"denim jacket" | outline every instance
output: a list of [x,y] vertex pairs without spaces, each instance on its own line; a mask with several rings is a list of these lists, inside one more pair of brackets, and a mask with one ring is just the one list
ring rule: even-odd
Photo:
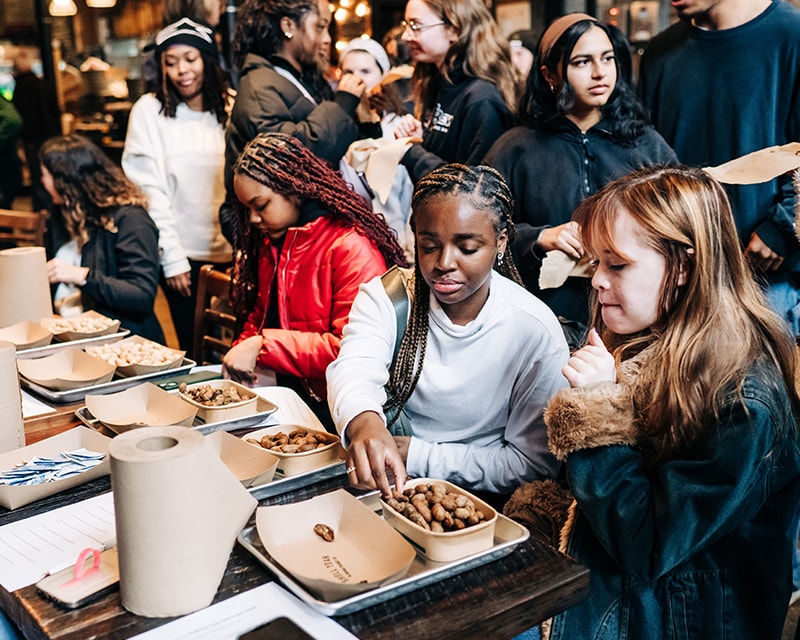
[[735,395],[723,406],[716,427],[686,455],[646,468],[636,442],[632,399],[624,372],[619,383],[563,390],[556,395],[546,413],[551,450],[566,461],[568,482],[576,500],[562,534],[562,549],[591,570],[590,595],[585,601],[552,619],[550,640],[603,639],[716,639],[779,640],[792,588],[791,569],[795,533],[791,523],[800,498],[800,448],[797,422],[779,372],[772,363],[755,362],[745,381],[740,401]]

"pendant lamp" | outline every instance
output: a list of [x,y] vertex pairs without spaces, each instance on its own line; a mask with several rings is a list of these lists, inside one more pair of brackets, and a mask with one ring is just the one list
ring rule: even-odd
[[74,0],[51,0],[48,9],[50,15],[58,17],[69,16],[74,16],[77,12],[77,7]]
[[110,8],[115,6],[117,0],[86,0],[86,5],[91,8]]

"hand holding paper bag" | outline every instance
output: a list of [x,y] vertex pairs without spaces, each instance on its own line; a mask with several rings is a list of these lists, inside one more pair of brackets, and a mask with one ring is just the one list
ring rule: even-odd
[[109,445],[119,558],[121,603],[130,612],[149,617],[168,617],[187,614],[212,604],[237,536],[258,504],[228,469],[201,433],[182,427],[169,426],[135,429],[115,437]]

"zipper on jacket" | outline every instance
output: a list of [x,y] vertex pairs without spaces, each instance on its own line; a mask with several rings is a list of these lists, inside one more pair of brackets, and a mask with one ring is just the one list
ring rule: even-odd
[[583,167],[584,169],[582,177],[582,188],[585,197],[591,195],[589,181],[589,160],[595,160],[589,150],[589,141],[585,133],[581,132],[581,141],[584,152]]

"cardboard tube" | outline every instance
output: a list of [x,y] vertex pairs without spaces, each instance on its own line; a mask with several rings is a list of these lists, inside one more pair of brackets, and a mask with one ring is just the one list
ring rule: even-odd
[[212,604],[238,533],[247,522],[257,503],[228,469],[201,433],[182,427],[168,426],[133,429],[114,438],[109,447],[115,510],[120,576],[121,605],[135,614],[150,617],[169,617],[187,614]]
[[0,315],[0,328],[28,320],[39,323],[42,318],[53,316],[49,282],[47,274],[45,249],[41,247],[18,247],[0,251]]
[[0,453],[14,450],[25,446],[25,438],[22,411],[21,395],[16,362],[16,348],[14,344],[9,342],[0,342]]

